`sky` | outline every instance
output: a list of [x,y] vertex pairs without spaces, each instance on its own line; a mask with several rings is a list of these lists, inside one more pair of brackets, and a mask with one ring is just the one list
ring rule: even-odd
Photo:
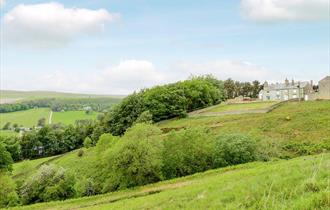
[[193,75],[211,74],[222,80],[229,78],[241,81],[249,81],[256,80],[274,82],[282,82],[285,78],[305,81],[314,80],[315,83],[330,73],[329,10],[329,0],[203,0],[198,1],[184,0],[171,1],[157,0],[58,0],[51,1],[39,0],[34,1],[8,0],[0,0],[1,13],[0,18],[0,68],[1,72],[0,89],[25,90],[46,90],[70,92],[104,94],[127,94],[140,89],[185,79]]

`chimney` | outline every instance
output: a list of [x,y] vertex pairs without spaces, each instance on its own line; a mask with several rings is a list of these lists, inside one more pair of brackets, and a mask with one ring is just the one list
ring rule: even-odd
[[285,85],[288,86],[289,86],[289,81],[286,77],[285,81]]
[[295,83],[294,84],[294,80],[293,78],[291,84],[293,87]]
[[310,80],[310,84],[312,88],[313,86],[313,80]]

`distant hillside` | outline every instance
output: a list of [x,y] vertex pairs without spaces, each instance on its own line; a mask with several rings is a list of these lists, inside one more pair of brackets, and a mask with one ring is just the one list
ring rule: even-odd
[[50,98],[101,98],[99,97],[105,98],[103,97],[110,98],[122,98],[125,96],[121,95],[103,95],[89,94],[71,93],[67,93],[51,91],[26,91],[6,90],[0,90],[0,104],[5,103],[12,103],[18,101],[35,99]]

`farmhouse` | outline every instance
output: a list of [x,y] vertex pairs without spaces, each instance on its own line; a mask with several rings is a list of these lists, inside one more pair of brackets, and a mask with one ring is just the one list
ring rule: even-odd
[[292,79],[291,83],[287,78],[284,83],[268,84],[267,80],[264,84],[263,91],[262,89],[259,93],[259,99],[264,101],[271,100],[281,100],[300,99],[309,100],[309,94],[313,92],[313,82],[299,82],[301,81],[296,82]]

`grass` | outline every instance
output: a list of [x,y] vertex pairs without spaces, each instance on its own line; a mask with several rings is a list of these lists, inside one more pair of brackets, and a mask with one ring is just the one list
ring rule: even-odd
[[132,209],[245,209],[326,209],[330,206],[328,174],[330,162],[330,153],[313,156],[300,157],[295,159],[266,162],[257,162],[214,170],[185,177],[127,190],[96,196],[53,202],[32,205],[20,207],[16,209]]
[[15,132],[10,130],[0,130],[0,137],[9,137],[18,135],[19,134]]
[[31,127],[36,126],[39,119],[41,118],[45,118],[47,123],[48,122],[49,114],[50,110],[47,108],[40,108],[36,109],[33,109],[21,111],[14,112],[8,113],[0,113],[0,128],[1,128],[8,122],[12,123],[10,124],[12,125],[16,123],[20,126],[21,125],[27,127]]
[[62,123],[67,125],[70,124],[74,124],[77,120],[88,119],[95,120],[100,113],[96,112],[93,112],[89,114],[86,114],[85,111],[66,111],[64,112],[53,112],[52,121],[52,123]]
[[180,129],[191,126],[198,126],[203,125],[212,128],[217,134],[232,133],[242,133],[251,136],[256,139],[270,139],[276,143],[298,142],[302,143],[318,145],[319,144],[330,143],[330,101],[310,101],[306,102],[293,102],[287,103],[268,113],[262,114],[252,114],[232,115],[209,117],[197,117],[166,121],[158,124],[163,130]]
[[249,103],[233,104],[220,104],[209,109],[207,109],[203,112],[203,111],[200,113],[208,112],[221,112],[230,111],[247,110],[264,109],[269,107],[279,102],[270,101],[266,101],[268,102],[253,102]]

